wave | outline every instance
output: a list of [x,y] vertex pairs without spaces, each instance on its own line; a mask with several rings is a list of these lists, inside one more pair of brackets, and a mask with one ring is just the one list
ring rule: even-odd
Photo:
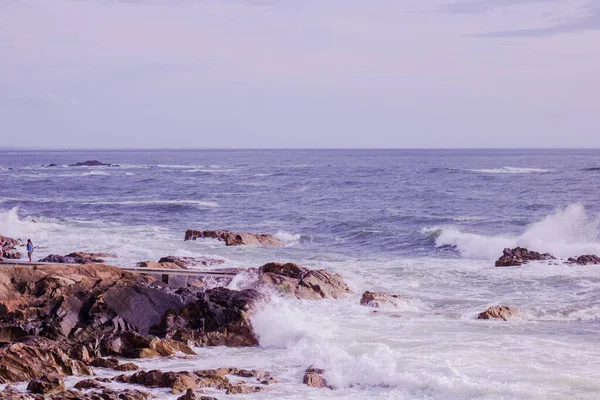
[[592,167],[588,168],[584,168],[583,171],[594,172],[600,172],[600,167]]
[[453,226],[426,228],[421,231],[429,235],[435,242],[436,247],[450,246],[455,248],[463,257],[493,259],[501,256],[503,248],[520,246],[541,252],[548,252],[558,257],[564,258],[586,254],[600,254],[600,217],[589,215],[581,204],[572,204],[549,215],[539,221],[528,226],[521,235],[487,235],[464,232]]
[[506,166],[501,168],[483,169],[470,169],[471,172],[499,174],[518,174],[539,173],[545,173],[554,172],[554,170],[550,169],[533,168],[529,168],[511,167]]
[[184,205],[182,204],[194,205],[210,207],[218,207],[219,203],[207,201],[189,200],[132,200],[130,201],[112,201],[90,202],[82,202],[82,204],[107,205],[159,205],[163,204],[174,205]]

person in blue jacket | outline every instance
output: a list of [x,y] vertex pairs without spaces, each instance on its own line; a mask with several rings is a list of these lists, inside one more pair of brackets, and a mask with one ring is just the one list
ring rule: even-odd
[[32,255],[34,248],[33,244],[31,240],[32,239],[28,239],[26,247],[28,255],[29,261],[31,264],[32,260]]

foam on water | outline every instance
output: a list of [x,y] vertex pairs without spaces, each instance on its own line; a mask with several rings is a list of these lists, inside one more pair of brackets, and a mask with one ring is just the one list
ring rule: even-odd
[[600,254],[600,219],[596,216],[590,216],[581,204],[572,204],[528,226],[522,234],[514,236],[506,235],[485,235],[463,232],[454,227],[445,227],[427,228],[422,231],[434,237],[436,246],[454,246],[464,257],[492,259],[500,256],[503,248],[521,246],[538,252],[549,252],[558,257],[568,257],[586,254]]
[[549,169],[534,168],[530,168],[510,167],[506,166],[501,168],[481,169],[473,169],[469,171],[474,172],[487,173],[496,174],[494,173],[501,174],[517,174],[540,173],[546,173],[553,172],[553,170]]

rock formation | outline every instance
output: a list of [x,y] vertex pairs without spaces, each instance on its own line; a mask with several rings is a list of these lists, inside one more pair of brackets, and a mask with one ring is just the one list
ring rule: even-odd
[[273,262],[263,265],[258,269],[259,273],[258,286],[271,288],[286,296],[301,299],[320,299],[341,298],[353,292],[344,281],[342,277],[337,274],[333,274],[323,270],[311,270],[293,263],[285,263],[287,264]]
[[382,292],[373,292],[367,291],[363,293],[360,302],[361,305],[373,307],[378,308],[385,306],[389,306],[396,307],[402,302],[407,302],[404,298],[399,295]]
[[518,266],[529,262],[530,261],[545,260],[554,260],[555,257],[547,253],[542,254],[534,251],[530,251],[525,248],[517,247],[513,249],[507,248],[504,249],[503,254],[496,262],[495,265],[497,267]]
[[313,365],[306,370],[303,380],[303,383],[311,387],[320,388],[330,388],[330,387],[324,377],[323,378],[324,371],[323,369],[315,368]]
[[162,258],[157,262],[162,263],[173,263],[178,265],[183,268],[198,266],[210,266],[223,264],[226,262],[221,259],[213,259],[205,257],[185,257],[171,256],[167,256]]
[[594,264],[592,265],[600,264],[600,257],[599,257],[595,255],[583,255],[576,258],[569,258],[566,263],[573,264],[583,265]]
[[205,231],[187,230],[185,234],[185,240],[194,240],[208,238],[212,238],[224,242],[228,246],[249,245],[267,247],[281,247],[286,246],[284,242],[272,235],[268,234],[258,234],[239,232],[232,232],[225,230],[212,230]]
[[497,306],[489,308],[485,311],[478,314],[478,319],[501,319],[505,321],[521,314],[521,311],[517,308],[506,306]]

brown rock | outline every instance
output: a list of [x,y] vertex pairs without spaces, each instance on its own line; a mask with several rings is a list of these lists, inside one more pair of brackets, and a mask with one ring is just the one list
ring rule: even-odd
[[216,398],[207,396],[197,396],[192,389],[188,389],[185,394],[177,398],[177,400],[217,400]]
[[106,387],[102,382],[97,379],[85,379],[80,381],[74,385],[74,388],[78,390],[82,390],[93,389],[104,388]]
[[65,384],[62,378],[53,374],[48,376],[43,376],[38,379],[30,381],[26,389],[35,394],[50,394],[60,392],[66,390]]
[[530,261],[543,260],[552,260],[556,258],[548,253],[541,254],[537,252],[531,251],[525,248],[517,247],[513,249],[507,248],[504,249],[503,254],[496,262],[495,265],[497,267],[518,266],[529,262]]
[[137,365],[133,363],[127,363],[119,365],[113,368],[116,369],[114,370],[126,372],[127,371],[135,371],[140,369],[141,368]]
[[362,296],[360,302],[361,305],[379,308],[386,305],[390,306],[397,307],[400,302],[405,302],[405,299],[399,295],[382,292],[375,292],[365,291]]
[[45,396],[46,399],[51,400],[146,400],[152,397],[149,394],[138,390],[129,389],[119,390],[104,388],[103,389],[84,393],[80,391],[69,390],[57,393],[49,396]]
[[595,255],[583,255],[576,258],[569,258],[567,262],[567,263],[571,264],[586,265],[590,264],[595,265],[600,264],[600,257],[599,257]]
[[344,281],[342,277],[337,274],[333,274],[323,270],[313,270],[291,263],[282,264],[273,262],[264,265],[259,268],[259,276],[258,285],[269,287],[275,289],[283,295],[300,299],[318,299],[341,298],[353,292]]
[[119,361],[115,358],[97,358],[90,363],[91,366],[101,368],[114,369],[119,365]]
[[507,306],[496,306],[489,308],[485,311],[478,314],[478,319],[501,319],[505,321],[514,317],[520,314],[521,312],[519,309]]
[[64,256],[52,254],[44,258],[39,260],[39,262],[59,263],[74,264],[88,264],[103,263],[105,262],[104,258],[113,257],[112,255],[105,253],[96,253],[78,252],[74,252]]
[[327,383],[327,381],[323,378],[324,370],[310,366],[306,371],[303,379],[303,383],[311,387],[320,388],[330,388]]
[[188,230],[185,234],[185,240],[192,240],[208,238],[213,238],[224,242],[228,246],[248,245],[268,247],[281,247],[286,246],[284,242],[272,235],[268,234],[258,234],[238,232],[231,232],[226,230],[202,231]]
[[213,259],[205,257],[185,257],[171,256],[167,256],[162,258],[157,262],[162,263],[168,262],[176,264],[183,268],[184,267],[186,268],[192,266],[210,266],[224,264],[226,260],[218,259]]
[[187,371],[179,372],[163,372],[159,370],[154,370],[150,371],[140,371],[130,376],[122,375],[116,378],[118,381],[130,384],[136,384],[154,388],[171,388],[173,394],[181,393],[189,389],[197,389],[199,388],[197,376]]

